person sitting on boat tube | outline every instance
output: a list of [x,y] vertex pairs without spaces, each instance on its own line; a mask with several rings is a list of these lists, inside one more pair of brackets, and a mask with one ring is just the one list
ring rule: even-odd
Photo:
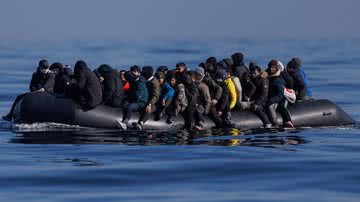
[[94,108],[102,102],[102,88],[99,80],[95,74],[87,65],[84,61],[80,60],[76,62],[74,69],[74,76],[75,82],[72,86],[72,91],[77,93],[74,93],[72,98],[79,102],[82,108],[88,110]]
[[268,63],[268,67],[267,71],[269,75],[269,89],[267,105],[268,118],[274,127],[278,127],[277,120],[276,110],[279,111],[283,118],[284,123],[284,127],[289,128],[294,128],[293,123],[292,123],[289,111],[287,109],[287,103],[288,103],[284,95],[285,83],[281,76],[280,75],[281,71],[277,60],[272,60]]
[[153,67],[149,66],[146,66],[142,68],[141,75],[147,80],[146,84],[148,95],[148,100],[145,108],[141,111],[141,115],[138,121],[137,125],[134,126],[138,129],[141,129],[143,125],[149,118],[151,114],[152,113],[156,111],[156,104],[158,103],[160,96],[161,92],[160,79],[163,79],[163,76],[153,76]]
[[[49,64],[47,60],[40,60],[37,69],[37,71],[33,73],[31,81],[29,87],[30,92],[40,91],[44,91],[52,93],[54,89],[55,78],[55,74],[49,69]],[[8,114],[2,117],[4,120],[8,121],[12,121],[13,117],[13,111],[16,105],[27,93],[26,93],[19,95],[15,100]]]
[[130,68],[130,74],[126,74],[126,78],[130,85],[128,101],[124,104],[123,117],[123,118],[122,122],[119,122],[119,127],[125,130],[127,129],[127,126],[132,116],[133,111],[134,112],[139,112],[145,108],[148,101],[148,93],[146,85],[146,79],[142,76],[141,75],[141,69],[139,66],[135,65]]
[[293,89],[295,90],[297,97],[297,101],[309,100],[312,96],[312,91],[308,81],[305,73],[302,69],[301,67],[302,61],[298,58],[292,58],[292,59],[287,65],[287,69],[290,75],[293,79],[294,80],[294,84]]
[[123,87],[118,71],[114,69],[110,66],[106,64],[102,64],[94,71],[96,71],[100,81],[102,85],[103,92],[102,103],[109,106],[116,107],[122,107],[123,101]]
[[271,124],[267,115],[265,111],[265,108],[267,100],[269,88],[269,84],[268,75],[266,72],[262,72],[260,67],[257,63],[253,62],[251,62],[249,66],[250,73],[253,82],[256,87],[256,91],[250,99],[252,103],[250,109],[252,111],[262,120],[264,128],[271,128],[272,124]]

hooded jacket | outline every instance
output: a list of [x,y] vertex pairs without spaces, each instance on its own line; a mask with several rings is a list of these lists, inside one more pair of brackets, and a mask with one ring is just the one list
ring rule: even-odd
[[256,87],[252,81],[248,72],[244,72],[242,75],[241,79],[240,77],[240,82],[242,86],[243,92],[242,90],[243,95],[243,99],[246,95],[247,98],[251,98],[255,92],[256,91]]
[[93,108],[100,104],[102,100],[102,88],[99,80],[91,69],[89,69],[87,65],[83,60],[82,62],[81,60],[76,62],[74,69],[74,78],[76,79],[76,83],[74,86],[76,90],[75,90],[77,94],[77,99],[83,107],[88,108]]
[[123,99],[124,95],[123,91],[123,87],[118,71],[109,66],[110,65],[102,64],[97,70],[100,75],[104,78],[104,81],[102,82],[103,92],[102,102],[107,105],[113,106],[116,107],[120,107],[122,104]]
[[268,76],[266,76],[259,75],[254,78],[253,77],[253,82],[256,87],[256,91],[255,92],[251,98],[252,101],[254,101],[254,104],[261,106],[265,106],[266,102],[268,98],[269,88],[269,81],[267,77]]
[[284,91],[285,83],[283,79],[281,78],[280,73],[281,73],[279,69],[275,74],[269,76],[269,85],[268,100],[268,104],[271,105],[285,100]]
[[51,93],[54,92],[55,78],[55,74],[49,70],[47,68],[46,73],[43,71],[42,71],[44,68],[40,66],[37,69],[37,71],[33,73],[32,78],[30,83],[29,88],[31,92],[39,90],[42,88],[46,89],[44,90]]
[[199,95],[198,104],[202,106],[204,109],[206,115],[209,112],[211,104],[211,98],[209,88],[204,82],[200,82],[199,85]]
[[244,61],[244,57],[242,53],[236,53],[232,55],[233,64],[232,69],[233,75],[234,75],[239,78],[242,78],[242,75],[247,72],[249,72],[248,68],[245,65],[243,59]]
[[231,111],[236,105],[237,103],[237,91],[234,83],[231,78],[227,78],[224,82],[224,83],[228,90],[230,96],[229,97],[230,101],[229,99],[230,104],[229,106]]
[[128,81],[130,86],[129,91],[129,102],[132,103],[145,103],[145,105],[148,101],[148,92],[146,84],[146,79],[142,76],[135,78],[129,74],[128,75],[127,79]]
[[206,73],[204,78],[203,81],[208,87],[210,92],[210,95],[211,99],[215,99],[215,100],[219,101],[222,95],[222,91],[223,91],[222,87],[217,84],[208,73]]

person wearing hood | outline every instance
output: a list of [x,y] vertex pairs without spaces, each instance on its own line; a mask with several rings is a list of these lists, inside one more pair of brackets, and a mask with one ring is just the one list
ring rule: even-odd
[[[49,68],[49,64],[47,60],[40,60],[37,69],[37,71],[33,73],[31,81],[29,87],[30,92],[41,91],[45,91],[51,93],[52,93],[54,89],[55,79],[55,75]],[[25,93],[18,96],[17,97],[14,102],[8,114],[2,117],[2,119],[6,120],[11,122],[13,119],[13,111],[17,103],[23,98],[24,98],[27,93]]]
[[233,62],[232,69],[233,75],[241,79],[243,74],[249,72],[247,67],[245,66],[244,61],[244,55],[241,53],[234,53],[231,57]]
[[106,64],[101,64],[96,70],[99,76],[98,76],[100,81],[102,85],[103,92],[102,93],[103,97],[102,98],[102,103],[113,107],[122,107],[124,95],[123,91],[123,87],[118,71],[114,69],[110,66]]
[[161,119],[165,112],[168,116],[166,123],[168,123],[172,122],[171,119],[172,113],[171,113],[169,108],[173,101],[175,94],[174,84],[173,84],[171,80],[169,82],[165,80],[165,75],[162,73],[164,72],[157,72],[156,75],[157,78],[159,78],[161,90],[161,93],[157,108],[157,110],[155,116],[155,120],[157,121]]
[[284,95],[285,82],[284,81],[281,76],[280,77],[281,72],[278,61],[276,60],[272,60],[268,63],[269,83],[269,89],[267,107],[268,113],[268,117],[270,121],[274,127],[278,127],[277,126],[276,110],[278,110],[282,116],[283,118],[284,123],[284,127],[289,128],[294,128],[293,124],[291,120],[290,114],[286,107],[287,107],[287,101]]
[[278,64],[280,68],[281,74],[280,74],[283,79],[285,82],[285,87],[289,89],[293,89],[294,84],[292,83],[294,83],[293,79],[289,74],[287,70],[285,68],[284,64],[279,60],[278,59]]
[[74,67],[74,78],[76,81],[74,85],[73,84],[74,92],[76,92],[75,97],[72,97],[79,102],[83,109],[89,110],[94,108],[102,102],[102,88],[99,80],[95,74],[87,65],[84,61],[81,60],[77,61]]
[[187,69],[186,64],[181,62],[181,63],[176,64],[175,74],[177,82],[180,83],[185,84],[186,82],[186,78],[188,70]]
[[184,80],[185,94],[187,98],[188,102],[188,104],[186,108],[183,113],[184,121],[184,129],[190,130],[193,128],[193,124],[195,115],[196,107],[198,101],[199,93],[198,85],[196,83],[195,71],[190,71],[184,74]]
[[251,105],[250,110],[254,112],[262,121],[264,126],[264,128],[269,128],[272,126],[266,113],[265,114],[265,110],[268,94],[269,88],[269,84],[268,75],[266,72],[262,72],[260,66],[253,62],[249,67],[253,82],[256,87],[256,91],[250,99],[250,100],[253,104]]
[[232,127],[233,125],[230,120],[229,114],[230,110],[229,104],[229,97],[230,97],[228,89],[225,84],[224,81],[226,80],[226,76],[227,76],[226,70],[222,69],[217,69],[216,73],[215,74],[215,80],[218,86],[219,85],[222,89],[222,93],[219,99],[214,103],[212,100],[212,106],[214,107],[211,107],[208,115],[211,120],[215,123],[216,127],[220,128],[223,127]]
[[195,77],[199,90],[199,96],[197,105],[195,113],[195,129],[199,130],[203,130],[203,126],[202,122],[204,122],[204,115],[207,115],[209,112],[211,104],[211,98],[209,88],[203,80],[205,76],[205,72],[203,68],[198,66],[195,70]]
[[54,89],[53,92],[59,94],[63,94],[65,90],[65,82],[67,81],[64,81],[64,68],[63,64],[56,62],[57,63],[53,63],[50,67],[50,69],[55,75]]
[[155,71],[158,72],[162,72],[164,75],[165,77],[169,71],[168,67],[166,66],[162,66],[158,67],[159,68]]
[[141,75],[141,69],[139,66],[135,65],[130,68],[130,74],[126,74],[127,78],[126,77],[127,80],[130,84],[129,95],[129,99],[128,101],[124,106],[123,122],[117,122],[119,123],[119,127],[125,130],[127,129],[128,122],[130,121],[133,112],[139,112],[143,110],[148,102],[148,91],[146,85],[146,79],[142,76]]
[[164,77],[162,71],[160,75],[160,73],[154,77],[153,74],[153,68],[150,66],[146,66],[142,68],[141,75],[147,80],[146,85],[146,86],[148,93],[148,100],[146,106],[143,110],[136,126],[139,129],[141,129],[143,125],[149,118],[151,114],[152,113],[156,111],[156,105],[158,102],[160,98],[161,91],[161,87],[160,83],[163,78],[164,80]]
[[287,69],[290,75],[293,79],[294,80],[294,84],[293,88],[295,91],[297,96],[297,100],[299,101],[306,100],[310,99],[312,95],[312,91],[310,87],[309,88],[309,83],[306,76],[305,72],[302,70],[301,65],[301,60],[298,58],[293,58],[287,65]]
[[[256,90],[256,87],[252,80],[251,76],[249,72],[244,72],[242,75],[241,79],[240,77],[240,81],[242,88],[242,100],[241,105],[243,109],[248,109],[249,105],[250,98],[252,97]],[[256,66],[258,65],[252,61],[250,64],[251,67]]]

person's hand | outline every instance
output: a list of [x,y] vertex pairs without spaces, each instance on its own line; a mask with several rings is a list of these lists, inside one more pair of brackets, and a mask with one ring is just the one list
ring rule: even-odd
[[216,99],[212,99],[214,100],[211,100],[211,105],[214,106],[216,105],[218,101]]
[[260,109],[260,106],[256,104],[254,104],[253,106],[252,104],[252,110],[254,111],[258,111],[256,110]]
[[145,107],[147,108],[145,109],[147,113],[151,113],[152,111],[152,106],[153,105],[149,104]]
[[221,116],[223,114],[221,113],[223,112],[219,111],[217,112],[218,116]]
[[244,100],[247,102],[251,101],[250,100],[250,98],[246,96],[244,96]]
[[162,106],[165,106],[166,105],[166,101],[163,99],[161,103]]
[[43,88],[41,88],[37,91],[44,92],[46,90]]

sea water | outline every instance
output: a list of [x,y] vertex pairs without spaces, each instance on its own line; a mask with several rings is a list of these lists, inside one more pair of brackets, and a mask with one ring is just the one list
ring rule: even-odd
[[[233,129],[207,131],[200,133],[188,133],[181,131],[154,131],[126,133],[114,130],[93,129],[54,123],[16,124],[0,121],[0,201],[43,201],[189,201],[347,201],[360,202],[360,128],[358,124],[344,127],[312,128],[301,128],[294,130],[274,130],[270,131]],[[179,40],[125,41],[116,40],[73,40],[57,42],[41,41],[0,41],[0,114],[6,114],[17,95],[28,91],[29,82],[39,60],[45,58],[51,62],[60,62],[73,66],[78,59],[85,60],[91,68],[95,68],[101,64],[106,63],[118,69],[127,69],[132,65],[151,65],[156,68],[162,64],[172,68],[179,62],[184,62],[192,69],[212,55],[220,59],[228,57],[235,52],[244,52],[246,63],[253,59],[264,68],[271,59],[279,59],[285,64],[293,57],[300,57],[316,98],[328,99],[336,103],[356,120],[360,120],[360,69],[360,39],[327,40],[317,39],[292,40],[288,39],[251,39]]]

